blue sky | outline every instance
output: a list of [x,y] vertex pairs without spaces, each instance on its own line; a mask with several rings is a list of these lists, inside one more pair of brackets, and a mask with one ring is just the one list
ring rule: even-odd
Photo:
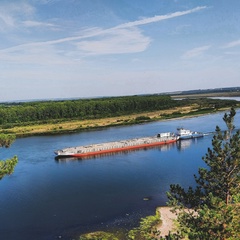
[[10,0],[0,0],[0,101],[66,98],[75,98],[105,96],[116,96],[157,93],[197,89],[203,89],[240,86],[240,0],[204,0],[200,1],[186,0]]

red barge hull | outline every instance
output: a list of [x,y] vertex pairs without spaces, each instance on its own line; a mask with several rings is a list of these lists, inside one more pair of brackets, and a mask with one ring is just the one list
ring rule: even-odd
[[158,142],[141,144],[137,145],[120,147],[121,148],[116,148],[94,151],[83,153],[71,153],[62,155],[58,155],[57,158],[63,158],[70,157],[81,158],[88,157],[105,154],[121,152],[133,150],[139,149],[143,149],[153,147],[169,144],[174,143],[179,139],[177,138],[172,138],[174,139],[170,139],[163,141]]

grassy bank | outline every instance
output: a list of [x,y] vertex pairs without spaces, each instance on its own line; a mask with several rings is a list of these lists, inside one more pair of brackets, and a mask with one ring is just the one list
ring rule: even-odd
[[38,135],[48,135],[68,133],[78,132],[90,129],[95,129],[108,127],[112,126],[129,125],[143,123],[145,122],[158,121],[177,118],[191,117],[199,115],[213,113],[217,111],[221,111],[225,108],[216,109],[212,108],[201,108],[196,104],[191,105],[183,107],[178,107],[167,110],[162,110],[151,112],[147,112],[136,114],[126,115],[117,117],[103,118],[99,119],[79,120],[60,120],[50,121],[46,123],[28,123],[27,125],[21,126],[2,127],[0,130],[0,133],[10,133],[14,134],[18,137],[24,137]]

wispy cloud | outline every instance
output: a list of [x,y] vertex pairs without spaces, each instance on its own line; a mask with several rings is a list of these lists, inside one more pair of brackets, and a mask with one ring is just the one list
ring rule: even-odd
[[2,26],[5,25],[11,27],[15,26],[14,25],[14,21],[15,22],[13,18],[11,18],[13,17],[3,12],[0,12],[0,22]]
[[55,26],[54,24],[45,22],[33,21],[27,20],[29,21],[23,21],[24,26],[29,27],[55,27]]
[[226,51],[228,52],[224,52],[224,54],[229,55],[236,56],[240,56],[240,51]]
[[230,48],[238,46],[240,46],[240,38],[239,40],[233,41],[226,44],[223,48]]
[[[42,47],[50,45],[56,45],[65,43],[65,44],[69,43],[73,46],[76,46],[79,53],[84,55],[88,54],[91,55],[128,53],[139,52],[146,50],[149,45],[151,41],[150,37],[144,35],[139,28],[140,26],[178,17],[197,12],[207,8],[205,5],[201,7],[197,7],[186,11],[176,12],[164,15],[160,15],[135,21],[124,23],[111,28],[106,29],[96,28],[86,30],[76,36],[72,36],[58,39],[54,40],[49,40],[37,42],[32,42],[23,44],[0,50],[0,53],[12,53],[22,51],[28,51],[32,47]],[[26,27],[53,27],[53,24],[49,23],[30,20],[22,21]]]
[[13,28],[17,26],[18,24],[18,19],[21,14],[21,16],[22,18],[31,16],[34,12],[34,7],[27,3],[21,2],[17,3],[0,3],[0,22],[2,26],[1,27],[3,30],[3,27]]
[[35,16],[35,8],[31,5],[24,2],[19,1],[18,3],[12,4],[13,3],[5,4],[7,3],[3,4],[0,3],[0,31],[3,30],[7,32],[8,31],[17,30],[21,28],[23,30],[30,28],[34,28],[41,27],[50,28],[53,30],[57,28],[58,27],[54,24],[48,22],[42,21],[36,21],[34,20]]
[[149,18],[145,18],[141,20],[134,21],[122,24],[115,27],[116,28],[123,28],[132,27],[149,24],[152,23],[161,21],[169,19],[178,17],[189,14],[208,8],[205,6],[201,6],[203,7],[198,7],[185,11],[180,11],[173,13],[165,15],[160,15]]
[[209,45],[205,46],[204,46],[192,49],[188,51],[183,54],[182,59],[189,59],[200,56],[201,55],[208,50],[211,46]]
[[108,32],[108,34],[102,34],[102,36],[99,36],[96,40],[80,41],[80,42],[76,44],[79,50],[80,50],[87,53],[92,55],[93,54],[97,55],[102,54],[117,54],[126,53],[141,52],[145,50],[148,46],[152,40],[148,37],[143,35],[139,29],[135,28],[127,28],[125,29],[115,29],[115,31]]

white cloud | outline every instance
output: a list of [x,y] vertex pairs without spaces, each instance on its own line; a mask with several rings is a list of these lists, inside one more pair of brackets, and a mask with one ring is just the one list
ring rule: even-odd
[[29,27],[55,27],[55,25],[50,23],[36,21],[32,21],[28,20],[29,21],[23,21],[24,26]]
[[[32,42],[23,44],[0,50],[0,53],[16,54],[23,51],[27,55],[30,48],[43,48],[51,45],[55,45],[56,50],[58,44],[69,43],[73,46],[77,46],[79,56],[89,54],[94,55],[107,54],[126,53],[141,52],[145,50],[149,45],[151,41],[150,37],[144,36],[140,30],[136,27],[147,24],[154,23],[165,20],[178,17],[196,12],[202,10],[207,7],[203,6],[180,12],[177,12],[165,15],[160,15],[152,17],[126,23],[118,25],[114,27],[106,29],[97,28],[93,28],[82,31],[81,35],[62,38],[54,40],[49,40],[38,42]],[[32,20],[26,20],[22,22],[28,27],[37,27],[44,26],[53,27],[53,25],[49,23],[36,21]],[[34,9],[27,5],[24,5],[26,13],[31,13]],[[65,51],[69,51],[69,48],[65,47]],[[74,51],[77,49],[72,49],[70,50]]]
[[182,59],[189,59],[200,56],[201,55],[208,50],[211,46],[209,45],[205,46],[204,46],[192,49],[188,51],[183,54]]
[[0,21],[1,25],[7,25],[5,26],[13,27],[15,22],[12,16],[3,12],[0,12]]
[[10,1],[7,3],[0,3],[1,8],[1,12],[2,11],[16,17],[19,16],[29,16],[35,13],[35,8],[31,5],[29,4],[25,1],[16,1],[12,2]]
[[40,46],[36,47],[35,45],[31,46],[27,45],[28,46],[25,46],[20,49],[15,50],[12,52],[6,52],[0,51],[0,62],[1,60],[5,64],[11,63],[19,66],[32,65],[41,66],[45,66],[50,65],[48,66],[59,65],[74,65],[75,63],[74,58],[66,56],[65,52],[63,51],[58,50],[54,45]]
[[160,15],[149,18],[143,18],[145,19],[135,21],[122,24],[115,27],[116,28],[125,28],[137,26],[148,24],[165,20],[173,18],[178,17],[189,14],[202,10],[208,8],[205,6],[201,6],[203,7],[197,7],[193,9],[185,11],[177,12],[165,15]]
[[34,7],[33,7],[29,4],[28,3],[19,1],[20,2],[16,2],[12,3],[13,2],[8,3],[0,2],[0,30],[5,31],[13,29],[19,26],[20,24],[21,19],[27,18],[33,15],[35,11]]
[[85,52],[89,54],[115,54],[141,52],[143,51],[147,48],[151,41],[149,37],[144,36],[139,29],[135,28],[130,28],[126,29],[116,29],[108,32],[99,36],[97,40],[82,41],[78,43],[77,42],[78,49]]
[[239,56],[240,55],[240,51],[226,51],[228,52],[224,52],[224,54],[229,55],[235,56]]
[[224,48],[230,48],[238,46],[240,46],[240,39],[235,41],[230,42],[223,47]]
[[35,8],[29,4],[22,2],[17,2],[19,3],[11,4],[13,3],[5,4],[1,4],[0,2],[0,21],[1,25],[0,26],[0,30],[11,30],[15,28],[23,28],[46,27],[50,27],[53,29],[57,26],[51,23],[40,21],[36,21],[34,20],[35,16]]

